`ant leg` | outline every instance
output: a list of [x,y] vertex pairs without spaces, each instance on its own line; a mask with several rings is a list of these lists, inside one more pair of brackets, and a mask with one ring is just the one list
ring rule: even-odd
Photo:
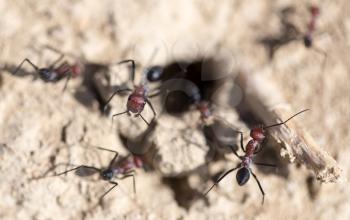
[[44,173],[39,176],[36,176],[28,178],[29,181],[32,181],[42,179],[48,177],[52,177],[57,176],[57,174],[55,175],[49,176],[48,174],[53,171],[59,166],[64,165],[66,165],[66,167],[71,165],[72,166],[77,166],[75,165],[64,163],[60,163],[58,164],[52,165],[51,167],[47,169]]
[[121,64],[127,63],[130,62],[132,66],[131,67],[131,79],[134,85],[135,85],[135,70],[136,68],[135,61],[131,59],[127,59],[127,60],[120,61],[118,64],[118,65]]
[[239,133],[240,135],[240,146],[242,150],[245,153],[246,152],[244,148],[243,139],[243,132],[238,130],[234,129],[232,125],[223,118],[219,116],[215,116],[215,117],[223,122],[228,126],[231,128],[232,128],[233,131]]
[[81,168],[91,169],[96,171],[99,172],[100,172],[100,169],[99,169],[95,167],[82,165],[80,166],[79,166],[69,170],[56,174],[55,176],[59,176],[75,170],[77,170]]
[[234,150],[232,145],[229,145],[229,146],[231,150],[237,158],[241,160],[242,159],[241,156],[239,156],[237,152]]
[[253,163],[259,166],[263,166],[272,167],[277,167],[277,165],[275,164],[271,164],[263,163],[255,162]]
[[63,88],[63,92],[66,90],[68,83],[71,77],[71,75],[72,75],[70,70],[69,70],[65,72],[64,71],[64,75],[67,75],[67,80],[66,78],[65,84]]
[[261,144],[260,143],[254,152],[254,155],[257,154],[263,150],[263,145]]
[[107,107],[107,106],[116,94],[126,91],[132,92],[133,90],[129,88],[123,88],[125,89],[120,89],[114,92],[107,101],[104,107],[104,111],[106,111]]
[[153,121],[156,117],[156,115],[157,115],[155,110],[151,102],[146,98],[146,102],[150,107],[154,115],[153,119],[152,119]]
[[250,171],[257,183],[261,192],[263,197],[262,200],[262,204],[263,206],[264,202],[265,193],[260,183],[260,182],[257,177],[249,167],[249,169]]
[[62,52],[56,51],[54,52],[56,52],[60,54],[60,55],[49,67],[50,69],[54,68],[56,64],[60,62],[64,57],[65,56]]
[[64,89],[63,87],[63,92],[66,90],[68,83],[71,77],[71,73],[70,71],[65,82]]
[[129,112],[127,109],[126,111],[112,115],[112,122],[113,124],[114,117],[124,114],[130,113]]
[[246,152],[244,148],[243,141],[243,132],[239,131],[235,131],[239,133],[240,133],[240,146],[241,148],[244,153]]
[[15,75],[19,70],[24,63],[24,62],[28,62],[35,70],[36,71],[37,71],[40,69],[28,59],[26,59],[28,58],[24,59],[16,69],[13,74]]
[[323,56],[322,67],[321,65],[322,69],[322,73],[324,70],[325,66],[328,56],[326,52],[321,49],[317,47],[313,47],[313,50],[316,50],[314,51],[322,55]]
[[79,58],[75,55],[71,53],[67,52],[63,52],[60,50],[56,48],[46,44],[42,46],[45,50],[46,49],[50,50],[60,55],[65,54],[63,55],[68,56],[75,59],[77,59]]
[[[65,84],[63,88],[63,93],[66,90],[68,83],[72,75],[71,67],[69,65],[67,61],[66,61],[62,63],[56,70],[60,76],[59,75],[60,79],[66,76],[67,76],[67,78],[65,82]],[[52,68],[54,67],[52,66],[56,64],[54,64],[49,67]]]
[[110,152],[115,153],[114,157],[112,159],[109,164],[108,168],[112,168],[110,167],[113,165],[119,154],[117,151],[112,150],[100,147],[96,147],[97,149],[106,151]]
[[147,120],[140,114],[137,115],[140,116],[143,121],[149,126],[150,124],[151,123],[147,122]]
[[221,177],[217,179],[213,185],[205,192],[204,196],[205,196],[212,190],[214,186],[218,185],[219,182],[226,176],[230,173],[237,169],[241,167],[241,164],[238,165],[238,166],[225,172]]
[[119,184],[117,182],[109,181],[109,183],[113,185],[113,186],[102,195],[99,200],[101,201],[103,198],[105,196]]
[[161,94],[162,90],[160,89],[158,90],[152,94],[148,95],[148,98],[152,98],[157,96]]
[[131,171],[126,172],[124,176],[122,177],[120,177],[120,179],[124,179],[130,177],[134,178],[133,179],[133,189],[135,196],[136,194],[136,186],[135,175],[135,171],[133,170],[129,170]]

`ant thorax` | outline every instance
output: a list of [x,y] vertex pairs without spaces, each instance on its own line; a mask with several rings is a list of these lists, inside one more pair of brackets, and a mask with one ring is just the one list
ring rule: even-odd
[[[135,169],[133,168],[138,168],[142,166],[138,166],[142,163],[138,161],[138,160],[131,157],[129,157],[122,161],[121,161],[120,165],[116,168],[115,167],[114,172],[113,170],[114,175],[124,174],[131,170]],[[137,164],[135,163],[136,161],[137,163]]]
[[135,95],[144,97],[148,94],[148,90],[149,90],[146,85],[141,85],[143,84],[137,86],[136,85],[132,94]]
[[258,148],[259,144],[256,140],[252,139],[253,140],[250,140],[246,146],[246,155],[251,156],[249,155],[253,155],[256,149]]
[[241,162],[243,167],[249,168],[251,163],[252,163],[252,158],[247,156],[245,156],[244,158],[243,156],[242,162]]

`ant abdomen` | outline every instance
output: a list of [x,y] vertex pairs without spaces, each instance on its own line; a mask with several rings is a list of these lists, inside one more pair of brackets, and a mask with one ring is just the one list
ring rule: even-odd
[[113,171],[111,169],[107,169],[101,172],[101,178],[104,180],[108,180],[112,179],[113,175]]
[[153,66],[151,67],[146,70],[147,80],[151,82],[159,81],[161,79],[163,71],[163,68],[160,66]]
[[305,35],[303,41],[304,39],[304,46],[307,48],[311,48],[312,46],[312,39],[310,35]]
[[244,167],[243,167],[237,171],[236,177],[237,183],[241,186],[242,186],[247,183],[250,177],[250,172],[248,168]]
[[47,68],[42,68],[38,70],[39,75],[42,80],[46,82],[50,82],[57,81],[58,79],[58,73],[57,75],[56,71],[51,70]]

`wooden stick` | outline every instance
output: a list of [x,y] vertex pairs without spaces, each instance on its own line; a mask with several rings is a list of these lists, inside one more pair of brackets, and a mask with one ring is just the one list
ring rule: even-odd
[[[340,178],[342,171],[335,160],[325,151],[319,147],[312,137],[309,134],[298,122],[303,117],[312,117],[312,108],[311,111],[303,114],[283,125],[269,129],[269,134],[281,145],[281,156],[288,159],[291,162],[297,161],[313,171],[320,182],[336,182]],[[296,111],[292,111],[289,105],[284,100],[275,84],[258,74],[254,74],[240,73],[237,77],[236,83],[243,89],[245,96],[245,103],[251,112],[263,121],[267,125],[278,123],[288,118],[301,109],[297,109]]]

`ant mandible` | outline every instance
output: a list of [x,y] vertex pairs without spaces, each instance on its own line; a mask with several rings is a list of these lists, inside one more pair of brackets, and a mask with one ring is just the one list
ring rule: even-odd
[[75,76],[80,75],[83,70],[80,64],[75,64],[71,65],[66,61],[61,62],[65,55],[61,52],[58,50],[51,47],[46,46],[45,48],[49,49],[59,54],[60,54],[59,58],[53,62],[50,66],[42,68],[40,68],[27,58],[24,59],[19,65],[13,73],[15,76],[25,62],[29,63],[34,69],[41,79],[45,82],[49,82],[54,83],[66,77],[67,77],[63,90],[64,91],[66,90],[68,83],[69,79],[70,81],[71,76]]
[[262,144],[266,137],[266,129],[273,127],[282,125],[286,123],[293,118],[298,115],[309,110],[310,109],[305,109],[295,114],[283,122],[267,126],[261,126],[254,128],[250,131],[250,135],[251,139],[247,144],[244,149],[243,142],[243,132],[237,131],[241,135],[240,141],[240,145],[242,150],[245,154],[241,156],[233,149],[232,144],[230,147],[235,156],[242,161],[236,167],[229,170],[225,172],[222,176],[218,178],[212,186],[206,191],[204,195],[207,195],[213,188],[215,186],[230,173],[238,169],[236,176],[236,180],[239,186],[245,185],[248,181],[251,173],[258,185],[263,197],[262,200],[262,205],[264,202],[265,193],[259,180],[250,167],[251,164],[253,163],[259,166],[276,167],[276,165],[264,163],[254,162],[252,158],[262,150]]
[[[124,179],[129,177],[133,177],[133,187],[134,193],[136,193],[136,189],[134,172],[134,168],[139,168],[143,167],[143,162],[141,158],[137,156],[133,155],[130,156],[121,161],[121,163],[116,166],[116,160],[119,155],[117,151],[99,147],[96,148],[98,149],[115,153],[107,168],[99,168],[91,166],[81,165],[72,169],[66,171],[61,173],[56,174],[55,176],[60,176],[72,171],[78,170],[82,168],[94,171],[88,175],[99,173],[101,179],[108,182],[114,186],[109,189],[102,195],[101,194],[100,201],[112,190],[119,184],[111,179],[115,177],[119,179]],[[123,175],[119,178],[118,175]]]
[[105,105],[104,110],[106,110],[107,106],[111,101],[115,95],[127,91],[131,93],[128,98],[127,104],[126,106],[127,110],[123,112],[119,113],[113,115],[112,118],[123,114],[127,114],[130,116],[131,111],[136,117],[140,116],[143,121],[148,125],[150,124],[141,114],[147,102],[150,107],[154,115],[152,121],[156,118],[156,114],[157,115],[153,106],[149,99],[159,94],[160,93],[156,93],[149,96],[149,90],[146,82],[146,78],[150,72],[154,73],[154,69],[151,68],[146,70],[143,74],[140,84],[136,85],[135,82],[135,70],[136,68],[135,61],[131,59],[123,60],[117,64],[131,63],[131,76],[133,83],[134,89],[128,88],[119,89],[113,93],[107,101]]

